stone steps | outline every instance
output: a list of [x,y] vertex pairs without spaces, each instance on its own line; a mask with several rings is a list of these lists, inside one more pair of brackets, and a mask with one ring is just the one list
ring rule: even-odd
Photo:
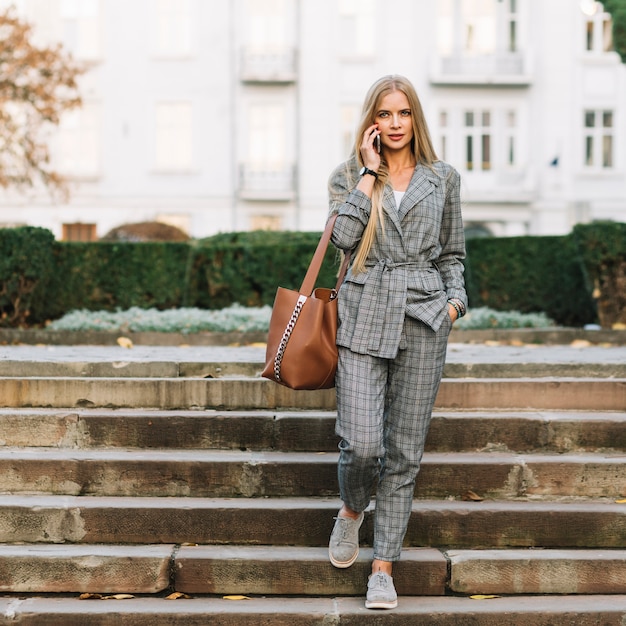
[[535,596],[501,597],[482,601],[461,597],[401,597],[398,608],[391,613],[364,610],[362,597],[257,598],[235,601],[218,597],[204,597],[175,601],[152,597],[137,598],[120,601],[83,601],[73,598],[0,598],[0,612],[20,626],[120,626],[152,626],[164,624],[172,626],[258,626],[267,624],[273,626],[319,626],[333,624],[344,626],[379,626],[387,622],[400,626],[461,626],[469,625],[492,626],[514,625],[535,626],[622,626],[626,620],[626,595],[597,595],[593,596]]
[[[335,570],[327,560],[327,540],[338,507],[334,391],[294,392],[258,377],[258,363],[205,363],[182,361],[56,363],[52,360],[15,366],[0,362],[0,575],[0,610],[19,624],[206,624],[381,624],[382,615],[362,608],[373,534],[372,508],[368,509],[361,533],[362,554],[350,570]],[[619,367],[536,364],[515,368],[492,364],[453,363],[446,368],[424,457],[402,559],[394,568],[401,606],[391,613],[395,624],[621,624],[626,618],[626,490],[626,377]],[[74,597],[82,592],[147,596],[116,602],[83,602]],[[194,598],[172,602],[163,598],[175,589]],[[491,594],[508,597],[479,601],[457,595]],[[239,602],[220,599],[235,593],[253,598]]]
[[[55,494],[109,496],[197,497],[202,498],[238,497],[315,497],[338,496],[336,472],[337,453],[264,451],[198,450],[79,449],[1,447],[0,455],[1,492],[8,493]],[[626,496],[626,466],[623,452],[608,454],[523,454],[499,452],[427,452],[424,457],[415,492],[415,498],[461,498],[470,490],[485,498],[500,499],[538,496],[553,498],[563,497],[618,498]]]
[[[335,409],[335,393],[333,389],[320,391],[293,391],[265,379],[241,377],[208,379],[190,378],[119,378],[75,377],[1,377],[0,382],[0,396],[4,407],[17,407],[90,408],[95,407],[118,408],[199,409],[206,408],[240,410],[306,409],[331,410]],[[488,409],[524,409],[622,411],[626,410],[626,378],[507,378],[453,379],[449,378],[442,381],[436,404],[437,408]]]
[[[5,545],[0,546],[0,591],[12,593],[45,593],[154,594],[173,589],[189,594],[272,596],[294,595],[313,596],[360,595],[367,581],[372,555],[371,548],[363,548],[355,564],[347,571],[340,571],[329,565],[327,547],[208,545],[185,546],[168,544],[129,546],[87,544],[65,545]],[[505,549],[499,550],[439,550],[431,548],[408,548],[395,568],[398,594],[405,596],[443,596],[449,593],[515,595],[542,594],[626,594],[626,550]]]
[[[334,433],[336,412],[330,411],[308,410],[294,411],[250,411],[115,409],[80,409],[0,408],[0,446],[48,446],[75,448],[110,447],[153,449],[207,449],[266,450],[336,452],[338,441]],[[564,411],[466,410],[446,411],[439,409],[434,412],[426,447],[427,451],[451,452],[458,451],[486,451],[548,452],[561,453],[587,451],[626,451],[626,412],[606,411]]]
[[[133,544],[152,543],[179,544],[235,544],[318,547],[325,546],[340,501],[330,498],[226,498],[29,495],[0,495],[0,542]],[[478,501],[438,500],[415,500],[405,542],[406,547],[467,548],[624,548],[626,533],[626,505],[608,499],[563,498],[555,500],[492,500]],[[361,530],[361,544],[372,545],[372,521],[369,512]]]

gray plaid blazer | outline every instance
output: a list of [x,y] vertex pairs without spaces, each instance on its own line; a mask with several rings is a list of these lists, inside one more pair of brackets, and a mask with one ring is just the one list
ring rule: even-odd
[[[432,168],[418,163],[399,207],[397,207],[391,186],[387,185],[383,195],[384,233],[380,227],[366,263],[366,271],[356,275],[349,270],[338,295],[339,321],[337,344],[349,348],[354,352],[386,358],[395,358],[400,344],[405,314],[421,321],[437,331],[448,314],[447,299],[459,298],[467,305],[467,297],[464,285],[462,261],[465,257],[465,243],[460,200],[460,176],[452,166],[438,160]],[[359,179],[357,162],[355,157],[335,168],[329,179],[330,215],[338,213],[331,241],[340,250],[349,251],[357,248],[370,215],[371,199],[355,188]]]

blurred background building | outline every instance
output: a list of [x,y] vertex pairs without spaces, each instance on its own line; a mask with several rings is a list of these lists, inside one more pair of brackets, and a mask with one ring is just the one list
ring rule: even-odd
[[26,224],[46,227],[65,240],[94,240],[123,223],[156,220],[178,226],[195,238],[223,231],[259,229],[322,230],[327,210],[327,179],[331,169],[348,155],[364,94],[373,81],[385,73],[402,73],[413,81],[421,98],[439,156],[459,169],[463,177],[464,217],[470,235],[564,234],[576,223],[602,219],[626,220],[626,87],[624,66],[612,48],[610,17],[599,2],[588,0],[103,0],[2,0],[1,5],[15,4],[20,15],[35,26],[36,37],[43,43],[60,41],[91,68],[81,80],[84,108],[68,114],[52,140],[56,164],[71,180],[72,199],[62,205],[39,193],[24,195],[4,191],[0,195],[0,225]]

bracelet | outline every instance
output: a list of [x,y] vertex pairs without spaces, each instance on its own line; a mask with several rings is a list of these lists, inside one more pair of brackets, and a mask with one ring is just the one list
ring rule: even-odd
[[461,317],[461,314],[460,309],[457,304],[450,300],[448,300],[448,304],[452,305],[455,310],[456,310],[457,314],[457,319]]
[[466,314],[466,307],[463,301],[459,298],[451,298],[447,301],[450,301],[456,304],[459,308],[462,316]]
[[456,299],[449,299],[447,302],[453,306],[457,313],[458,318],[459,318],[463,317],[465,313],[465,309],[462,302],[460,300]]

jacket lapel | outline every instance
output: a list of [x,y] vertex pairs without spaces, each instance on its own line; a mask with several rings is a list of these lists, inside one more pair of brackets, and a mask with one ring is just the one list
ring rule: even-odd
[[401,221],[408,212],[413,207],[431,193],[439,183],[439,177],[429,168],[419,163],[416,167],[411,180],[398,210],[398,216]]
[[391,187],[388,183],[385,187],[383,197],[383,208],[391,222],[393,223],[399,233],[402,235],[402,230],[398,207],[396,209],[395,198]]

